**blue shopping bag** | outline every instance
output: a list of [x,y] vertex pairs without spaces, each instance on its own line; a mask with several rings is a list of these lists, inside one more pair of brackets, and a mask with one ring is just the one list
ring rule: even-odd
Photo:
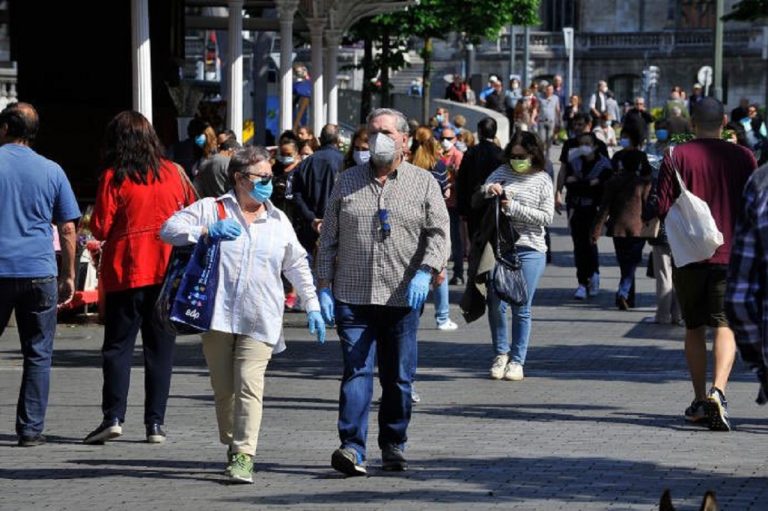
[[198,241],[187,265],[171,308],[170,315],[171,321],[197,332],[204,332],[209,330],[212,319],[219,276],[219,261],[220,241],[204,237]]
[[[212,315],[218,277],[219,243],[202,237],[195,245],[174,247],[159,296],[155,306],[155,319],[167,332],[179,335],[198,333],[209,329]],[[222,201],[217,201],[218,219],[227,218]]]

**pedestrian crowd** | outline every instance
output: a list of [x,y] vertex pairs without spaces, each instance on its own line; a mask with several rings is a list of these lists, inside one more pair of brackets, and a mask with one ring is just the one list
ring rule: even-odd
[[[702,95],[700,86],[689,99],[675,87],[658,120],[646,112],[643,97],[622,110],[602,80],[587,102],[565,94],[561,77],[524,89],[514,77],[506,92],[497,76],[476,96],[483,105],[506,115],[514,129],[507,145],[499,145],[496,121],[489,115],[470,128],[465,118],[441,106],[424,126],[387,107],[373,110],[343,152],[339,127],[328,123],[317,136],[306,127],[282,133],[273,149],[240,144],[232,131],[217,132],[201,119],[190,123],[186,138],[165,152],[150,122],[138,112],[122,111],[106,127],[98,192],[88,227],[102,244],[99,286],[104,296],[101,417],[96,428],[84,437],[85,444],[103,444],[123,435],[136,335],[141,332],[144,368],[144,425],[148,443],[163,443],[176,333],[157,311],[169,288],[165,274],[177,256],[192,247],[216,247],[212,266],[219,280],[193,288],[193,305],[208,305],[210,320],[200,336],[213,392],[219,439],[226,448],[225,477],[234,482],[251,482],[263,411],[265,378],[271,356],[286,349],[282,326],[284,312],[306,312],[307,327],[323,345],[327,326],[337,328],[343,364],[337,424],[340,445],[331,455],[331,467],[349,477],[367,473],[367,435],[376,366],[381,387],[377,440],[383,470],[402,471],[409,467],[405,453],[413,405],[421,400],[414,386],[418,363],[417,330],[426,300],[433,295],[436,328],[445,332],[460,328],[450,317],[449,285],[465,287],[459,306],[467,323],[487,315],[490,333],[489,377],[501,381],[522,382],[533,328],[531,305],[550,256],[548,228],[556,214],[566,214],[572,239],[576,284],[573,300],[586,301],[600,293],[599,237],[611,236],[621,275],[614,297],[618,310],[636,307],[635,278],[647,242],[651,247],[657,297],[656,324],[685,327],[685,352],[694,393],[684,419],[723,431],[731,430],[725,391],[738,349],[761,383],[759,401],[768,403],[768,343],[763,332],[768,235],[768,167],[755,170],[765,155],[766,129],[757,107],[745,101],[727,117],[721,102]],[[57,306],[71,299],[74,289],[76,225],[82,214],[62,168],[32,149],[40,121],[33,106],[18,102],[0,113],[0,282],[0,333],[14,308],[25,362],[15,424],[20,446],[42,445]],[[679,266],[677,227],[670,222],[687,192],[705,201],[721,241],[708,255]],[[448,99],[465,103],[472,94],[458,76],[445,91]],[[707,389],[707,327],[714,329],[712,385]],[[553,143],[561,145],[557,177],[548,156]],[[52,241],[55,228],[61,244],[58,268]]]

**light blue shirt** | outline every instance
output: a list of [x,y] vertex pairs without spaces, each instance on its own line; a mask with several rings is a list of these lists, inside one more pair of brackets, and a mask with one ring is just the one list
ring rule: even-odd
[[69,182],[62,168],[56,163],[41,156],[29,147],[17,144],[5,144],[0,149],[0,278],[31,278],[57,276],[57,271],[53,243],[53,224],[77,220],[81,214]]

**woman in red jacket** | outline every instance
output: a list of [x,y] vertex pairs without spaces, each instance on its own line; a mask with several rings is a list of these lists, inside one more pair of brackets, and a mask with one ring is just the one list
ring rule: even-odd
[[144,116],[135,111],[124,111],[117,115],[107,126],[104,151],[104,171],[100,180],[90,228],[95,238],[104,242],[101,260],[100,283],[106,295],[104,339],[102,350],[104,376],[102,399],[103,422],[83,440],[88,444],[99,444],[120,436],[126,412],[133,349],[137,334],[141,330],[145,369],[145,407],[144,418],[147,442],[158,443],[165,441],[163,426],[171,376],[175,336],[167,333],[153,319],[153,308],[159,293],[172,248],[160,240],[159,231],[165,220],[194,201],[194,191],[178,166],[162,157],[162,148],[154,129]]

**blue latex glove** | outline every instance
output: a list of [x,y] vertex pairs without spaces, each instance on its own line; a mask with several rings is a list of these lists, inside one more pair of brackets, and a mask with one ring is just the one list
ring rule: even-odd
[[234,240],[242,233],[242,228],[239,222],[234,219],[228,218],[226,219],[220,220],[212,224],[208,228],[208,234],[211,239]]
[[327,325],[333,325],[335,320],[334,299],[332,292],[330,288],[322,288],[319,292],[319,299],[322,316]]
[[408,305],[414,310],[419,310],[423,305],[428,295],[432,278],[432,274],[419,269],[409,284],[407,292],[407,297]]
[[326,335],[325,328],[325,323],[322,316],[320,312],[316,311],[308,312],[308,322],[309,330],[312,335],[316,333],[317,339],[318,344],[324,344]]

